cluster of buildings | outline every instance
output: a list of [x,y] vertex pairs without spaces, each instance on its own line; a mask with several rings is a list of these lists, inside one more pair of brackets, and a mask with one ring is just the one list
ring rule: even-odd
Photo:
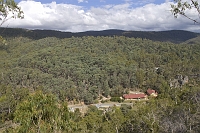
[[[157,97],[158,95],[158,94],[155,90],[151,89],[148,89],[146,93],[138,92],[133,93],[125,94],[120,98],[122,98],[126,101],[127,100],[148,100],[149,95],[150,96],[153,97]],[[97,107],[100,110],[108,111],[110,108],[111,107],[116,106],[120,107],[122,104],[131,105],[132,107],[133,103],[122,103],[110,102],[108,103],[104,103],[92,104],[92,105]],[[78,110],[83,113],[87,111],[87,106],[82,104],[83,105],[68,105],[70,113],[71,112],[75,112],[76,109],[80,109]]]
[[148,98],[148,96],[157,97],[158,93],[154,90],[149,88],[147,91],[147,95],[146,93],[140,93],[142,92],[137,93],[133,93],[125,94],[123,96],[124,100],[138,100],[142,99],[147,100]]

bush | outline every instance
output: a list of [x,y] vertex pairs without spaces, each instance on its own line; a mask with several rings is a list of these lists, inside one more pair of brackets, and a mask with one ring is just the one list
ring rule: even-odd
[[112,97],[110,100],[110,101],[115,102],[119,102],[120,103],[124,101],[124,100],[119,97]]

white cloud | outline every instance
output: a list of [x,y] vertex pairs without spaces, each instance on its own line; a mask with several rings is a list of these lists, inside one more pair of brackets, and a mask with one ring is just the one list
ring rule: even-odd
[[[92,7],[89,9],[85,9],[84,7],[68,4],[58,4],[54,2],[47,4],[42,4],[41,2],[29,1],[23,1],[18,4],[24,12],[24,19],[20,20],[21,19],[11,20],[7,21],[3,26],[16,27],[20,28],[39,29],[49,29],[56,30],[77,32],[91,30],[119,29],[128,30],[134,30],[151,31],[179,29],[185,30],[198,31],[200,32],[200,27],[195,25],[187,19],[183,17],[179,17],[176,20],[172,15],[170,11],[170,4],[169,2],[158,5],[154,4],[147,4],[142,7],[133,8],[131,4],[129,3],[118,5],[107,5],[103,7]],[[194,15],[195,10],[188,13]]]
[[78,3],[84,2],[84,0],[78,0]]
[[78,3],[84,3],[82,2],[88,3],[88,1],[86,0],[78,0]]

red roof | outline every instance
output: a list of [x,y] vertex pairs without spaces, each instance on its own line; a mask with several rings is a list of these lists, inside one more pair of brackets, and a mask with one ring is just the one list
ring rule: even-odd
[[122,96],[126,99],[133,99],[146,98],[146,95],[144,94],[125,94]]
[[152,93],[156,94],[158,93],[154,90],[150,89],[148,89],[147,92],[149,95],[154,94]]

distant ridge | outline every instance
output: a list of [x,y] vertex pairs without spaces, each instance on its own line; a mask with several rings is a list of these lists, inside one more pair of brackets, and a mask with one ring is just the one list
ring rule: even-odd
[[69,38],[73,36],[75,37],[92,36],[96,37],[97,36],[122,36],[138,38],[149,39],[155,41],[161,41],[165,42],[167,41],[175,43],[181,43],[193,38],[195,38],[200,35],[199,33],[197,33],[186,31],[180,30],[160,31],[127,31],[114,29],[98,31],[91,31],[72,33],[74,32],[65,32],[50,30],[31,30],[16,28],[0,28],[0,35],[4,37],[27,37],[33,39],[39,39],[49,37],[65,38]]
[[184,42],[184,43],[189,44],[199,44],[200,42],[200,36],[198,36],[198,37],[190,39]]

